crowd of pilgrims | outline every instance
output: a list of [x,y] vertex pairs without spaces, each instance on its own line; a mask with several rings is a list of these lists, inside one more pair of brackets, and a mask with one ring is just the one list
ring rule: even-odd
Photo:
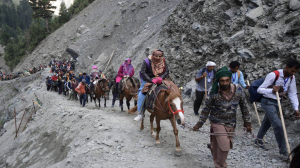
[[18,72],[14,73],[6,73],[6,72],[1,70],[2,68],[0,67],[0,81],[5,80],[10,80],[15,79],[19,77],[30,76],[30,75],[40,71],[44,69],[45,68],[47,68],[47,64],[42,65],[41,63],[38,67],[39,68],[34,67],[31,69],[26,69],[23,71]]
[[[244,126],[247,132],[252,132],[250,113],[247,104],[245,95],[243,89],[251,89],[251,85],[245,84],[244,75],[239,69],[240,63],[234,60],[230,63],[229,67],[225,66],[216,71],[215,69],[216,65],[213,61],[208,61],[205,67],[199,70],[195,76],[196,86],[196,99],[194,102],[194,114],[200,116],[199,120],[193,128],[194,131],[199,130],[208,118],[211,122],[211,133],[234,132],[236,123],[236,119],[237,107],[240,106],[244,122]],[[282,124],[278,116],[278,106],[275,93],[278,93],[282,101],[288,96],[293,107],[296,120],[300,118],[300,114],[298,109],[299,103],[297,95],[296,80],[294,75],[300,71],[300,63],[296,60],[290,60],[284,68],[271,72],[266,77],[252,82],[260,81],[257,91],[260,95],[261,105],[266,113],[263,120],[254,143],[255,145],[264,150],[268,150],[262,140],[264,136],[272,125],[279,149],[280,156],[285,160],[289,157],[283,132]],[[59,61],[53,60],[48,65],[51,69],[52,75],[46,78],[47,91],[53,90],[61,94],[68,95],[68,100],[76,100],[80,99],[80,103],[84,108],[87,97],[87,91],[93,97],[94,82],[104,79],[108,82],[109,87],[113,92],[112,108],[120,92],[123,77],[134,77],[134,69],[129,58],[119,67],[117,75],[113,78],[112,82],[94,65],[90,74],[84,73],[79,73],[79,77],[75,75],[75,63],[68,61]],[[137,111],[138,115],[133,119],[139,122],[143,117],[143,103],[145,96],[143,90],[150,84],[155,84],[160,85],[163,81],[168,80],[169,72],[164,55],[162,50],[154,50],[152,54],[143,61],[140,73],[141,86],[138,91]],[[211,136],[211,143],[208,145],[212,152],[215,167],[227,167],[226,159],[229,151],[232,147],[232,136]],[[205,94],[209,94],[208,95],[201,113],[199,113],[200,107]],[[299,165],[296,162],[299,156],[295,154],[292,164]],[[294,153],[300,153],[300,145],[293,150]],[[108,99],[109,90],[106,95]]]
[[[106,79],[104,74],[95,64],[92,68],[92,70],[89,75],[85,72],[81,73],[77,77],[75,74],[75,65],[73,62],[65,61],[58,61],[54,60],[49,63],[50,70],[51,76],[46,77],[46,85],[48,91],[54,91],[59,93],[57,94],[62,94],[68,96],[68,100],[80,100],[80,104],[84,107],[86,102],[88,101],[88,93],[92,97],[94,97],[93,91],[94,87],[94,82],[104,79],[108,82],[109,89],[112,89],[113,96],[113,100],[112,107],[114,106],[115,101],[119,99],[120,86],[119,84],[123,77],[133,77],[134,73],[134,69],[131,63],[131,59],[128,58],[120,67],[117,74],[112,81],[111,83],[110,79]],[[109,99],[109,91],[106,91],[106,99]]]

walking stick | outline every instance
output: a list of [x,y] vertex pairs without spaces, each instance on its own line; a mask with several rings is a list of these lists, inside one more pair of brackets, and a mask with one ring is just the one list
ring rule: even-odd
[[206,76],[205,79],[205,99],[207,99],[207,87]]
[[288,140],[287,135],[285,124],[282,111],[281,105],[278,92],[276,92],[277,100],[279,108],[280,115],[283,128],[285,140],[286,142],[288,153],[290,161],[292,160],[292,156],[289,154],[291,153],[289,144]]
[[[256,103],[254,101],[253,104],[256,114],[258,121],[260,127],[261,127],[261,123],[259,115],[257,109]],[[247,85],[250,86],[250,84],[248,80],[247,81]],[[263,137],[264,142],[265,141],[265,137]]]

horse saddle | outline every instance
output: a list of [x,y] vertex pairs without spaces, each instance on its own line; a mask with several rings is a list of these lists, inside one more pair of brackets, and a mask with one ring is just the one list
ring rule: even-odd
[[158,86],[156,85],[152,85],[152,86],[148,93],[147,93],[145,98],[144,101],[143,105],[144,109],[150,109],[152,112],[154,109],[154,103],[157,98],[156,98],[162,89],[167,89],[169,88],[165,85],[163,84]]

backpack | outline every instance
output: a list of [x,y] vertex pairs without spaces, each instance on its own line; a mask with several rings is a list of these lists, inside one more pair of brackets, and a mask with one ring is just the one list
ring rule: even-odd
[[[148,58],[144,59],[144,61],[145,61],[148,68],[150,68],[150,61]],[[142,75],[141,74],[141,70],[140,72],[139,75],[140,73],[140,77],[143,81],[144,80]]]
[[[250,101],[251,103],[256,102],[261,102],[261,97],[262,99],[263,95],[258,93],[257,90],[264,81],[265,79],[265,77],[263,78],[258,79],[251,83],[251,84],[248,90],[250,95]],[[276,76],[274,81],[274,85],[275,84],[279,77],[279,75],[280,75],[278,70],[274,71],[272,72],[274,72]],[[292,81],[293,77],[292,75],[291,79]]]

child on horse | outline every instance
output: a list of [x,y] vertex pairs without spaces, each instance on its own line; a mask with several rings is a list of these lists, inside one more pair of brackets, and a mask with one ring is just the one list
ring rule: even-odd
[[113,107],[116,99],[121,92],[121,83],[123,78],[126,77],[133,77],[134,73],[134,68],[131,63],[131,59],[129,58],[127,58],[123,64],[119,67],[118,74],[116,78],[116,84],[115,91],[113,95],[112,107]]
[[151,84],[161,84],[163,80],[164,79],[169,75],[169,71],[164,57],[163,51],[159,50],[154,50],[152,54],[148,58],[144,60],[141,69],[141,86],[139,89],[138,94],[138,98],[137,107],[138,115],[133,119],[136,121],[140,121],[143,117],[143,112],[144,110],[142,108],[144,99],[146,95],[142,93],[142,88],[144,91],[144,87],[147,82],[147,85]]

